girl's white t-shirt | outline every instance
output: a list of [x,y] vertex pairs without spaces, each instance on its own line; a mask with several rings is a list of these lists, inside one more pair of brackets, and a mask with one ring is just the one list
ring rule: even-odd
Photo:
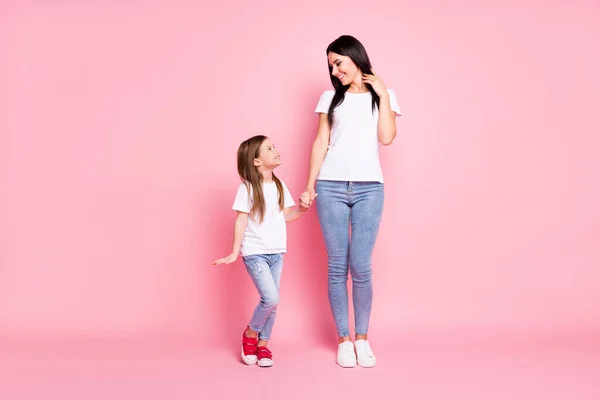
[[[279,209],[278,200],[278,192],[275,182],[262,184],[263,191],[265,199],[265,214],[262,224],[250,215],[248,219],[248,223],[243,237],[240,251],[243,257],[256,254],[270,254],[285,253],[287,250],[287,238],[285,217],[283,211]],[[232,209],[249,214],[253,204],[252,195],[248,193],[248,189],[244,183],[240,183],[237,192]],[[285,183],[282,180],[282,184],[284,191],[284,208],[291,207],[296,205]],[[253,191],[251,185],[249,190]]]
[[[379,142],[377,133],[378,115],[378,109],[372,110],[372,94],[368,92],[359,94],[346,92],[344,101],[335,108],[333,122],[330,132],[329,146],[317,179],[322,180],[347,181],[373,181],[383,183],[383,176],[379,159]],[[335,92],[334,90],[327,90],[322,95],[314,112],[327,114]],[[397,116],[401,115],[395,92],[388,88],[390,106]]]

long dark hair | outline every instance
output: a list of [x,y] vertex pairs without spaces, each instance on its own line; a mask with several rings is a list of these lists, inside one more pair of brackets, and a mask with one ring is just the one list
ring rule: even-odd
[[[249,214],[262,224],[266,209],[265,199],[262,186],[263,177],[254,164],[254,159],[259,157],[260,153],[260,147],[267,137],[263,135],[258,135],[250,138],[241,143],[238,149],[237,156],[237,163],[238,173],[243,182],[246,186],[249,196],[251,193],[253,203]],[[281,211],[284,207],[284,193],[283,186],[280,180],[273,173],[273,179],[276,185],[278,192],[278,205]]]
[[[330,52],[349,57],[355,63],[362,73],[372,74],[372,66],[366,50],[360,41],[352,36],[348,35],[342,35],[328,46],[326,52],[327,56]],[[349,89],[349,86],[343,86],[340,80],[331,74],[333,69],[328,62],[328,67],[332,84],[335,90],[335,93],[328,111],[328,120],[331,127],[333,120],[333,115],[334,109],[344,101],[346,91]],[[380,99],[370,84],[366,85],[372,96],[372,111],[379,107]]]

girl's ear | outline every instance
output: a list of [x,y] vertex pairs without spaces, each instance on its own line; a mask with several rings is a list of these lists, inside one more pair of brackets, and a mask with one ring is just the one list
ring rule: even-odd
[[255,158],[254,161],[254,166],[259,167],[261,165],[261,161],[259,159]]

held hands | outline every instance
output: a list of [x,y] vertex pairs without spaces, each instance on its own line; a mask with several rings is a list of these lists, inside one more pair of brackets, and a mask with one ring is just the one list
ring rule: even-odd
[[383,81],[381,77],[378,76],[375,72],[371,70],[372,74],[363,74],[363,83],[370,84],[375,92],[381,97],[387,96],[387,90]]
[[220,259],[213,262],[213,266],[215,266],[219,264],[228,264],[232,263],[236,261],[238,256],[237,254],[232,253],[226,257]]
[[300,197],[299,206],[301,212],[305,212],[309,210],[310,208],[310,196],[307,192],[303,192]]
[[300,197],[300,209],[304,212],[310,209],[314,201],[314,199],[319,195],[315,192],[314,188],[307,188],[305,192],[304,191]]

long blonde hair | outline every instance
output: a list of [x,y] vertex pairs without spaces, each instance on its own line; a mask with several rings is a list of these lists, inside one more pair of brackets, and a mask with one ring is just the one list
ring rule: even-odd
[[[263,222],[266,209],[265,199],[262,186],[263,179],[261,174],[258,169],[254,164],[254,159],[258,158],[260,154],[260,147],[267,137],[263,135],[257,135],[246,140],[240,144],[237,153],[237,163],[238,173],[243,182],[246,186],[249,195],[252,194],[253,203],[250,211],[250,215],[260,222]],[[273,173],[273,179],[277,187],[278,195],[278,204],[281,211],[284,207],[284,193],[283,186],[280,180]]]

